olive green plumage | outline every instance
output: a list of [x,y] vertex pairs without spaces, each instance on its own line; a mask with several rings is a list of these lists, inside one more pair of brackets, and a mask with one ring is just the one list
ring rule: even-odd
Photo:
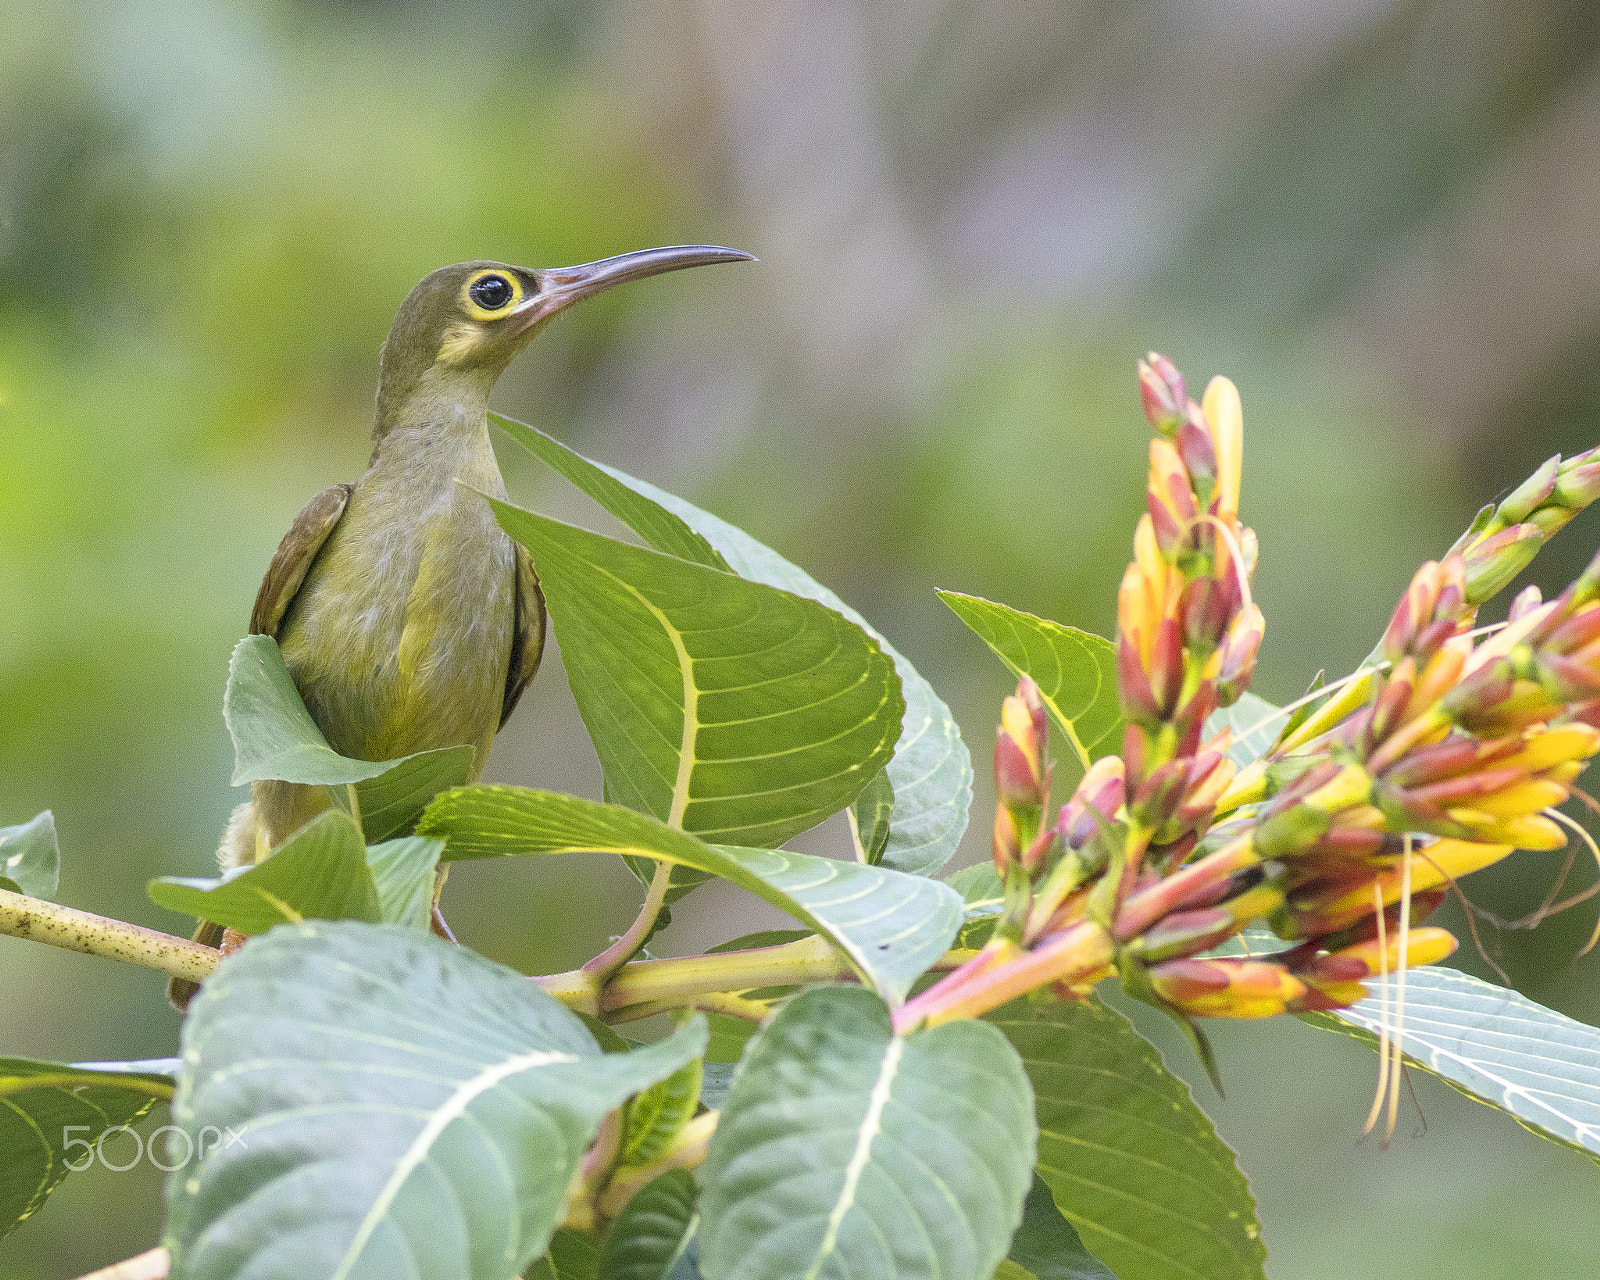
[[[308,710],[335,751],[359,759],[382,760],[439,747],[470,743],[476,750],[472,777],[481,771],[490,743],[539,665],[546,615],[532,563],[499,527],[482,493],[504,498],[504,487],[490,443],[486,406],[495,383],[516,354],[560,309],[613,285],[685,266],[750,259],[748,254],[710,246],[676,246],[630,253],[573,268],[534,270],[484,260],[441,268],[423,279],[407,297],[382,348],[371,463],[356,481],[326,488],[307,504],[276,551],[257,595],[249,630],[275,637]],[[227,867],[261,860],[330,802],[324,787],[261,781],[231,819],[219,856]]]

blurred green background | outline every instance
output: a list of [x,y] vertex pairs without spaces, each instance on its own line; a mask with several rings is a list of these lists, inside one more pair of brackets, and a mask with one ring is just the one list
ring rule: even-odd
[[[0,824],[54,808],[64,845],[63,901],[178,932],[190,925],[145,900],[151,875],[204,873],[229,806],[230,749],[219,711],[228,654],[276,541],[309,494],[364,467],[378,344],[409,285],[438,264],[483,256],[548,267],[671,241],[725,242],[759,254],[760,265],[674,275],[591,302],[540,339],[499,386],[497,407],[739,522],[853,600],[931,677],[963,723],[981,775],[964,862],[986,855],[988,741],[1006,674],[931,594],[946,585],[1106,633],[1142,492],[1145,440],[1132,363],[1150,345],[1176,358],[1195,384],[1227,371],[1247,407],[1246,515],[1262,540],[1258,593],[1270,622],[1257,691],[1279,701],[1364,655],[1413,567],[1546,456],[1600,440],[1600,9],[1585,0],[1259,0],[501,3],[484,0],[16,0],[0,9]],[[1252,1176],[1277,1280],[1372,1275],[1592,1277],[1600,1232],[1596,1168],[1425,1078],[1391,1149],[1356,1142],[1377,1062],[1355,1044],[1286,1021],[1214,1029],[1230,1097],[1196,1088]],[[74,1060],[172,1054],[178,1025],[156,975],[0,937],[0,1052]],[[445,902],[465,941],[530,973],[574,967],[631,919],[640,894],[624,871],[601,859],[460,867]],[[159,1238],[159,1174],[75,1176],[0,1249],[2,1280],[69,1277],[151,1246]],[[490,757],[489,776],[598,796],[598,770],[554,657]],[[1575,959],[1594,917],[1582,909],[1528,936],[1485,937],[1521,988],[1576,1017],[1600,1022],[1600,958]],[[770,918],[716,885],[686,902],[658,950],[699,948]],[[1471,884],[1476,898],[1508,915],[1537,902],[1558,859],[1526,854]],[[504,455],[512,497],[561,517],[610,527],[532,460]],[[1582,518],[1544,556],[1537,577],[1558,588],[1600,543],[1600,519]],[[1186,1049],[1155,1028],[1175,1068],[1194,1077]],[[827,826],[804,847],[839,853],[843,829]]]

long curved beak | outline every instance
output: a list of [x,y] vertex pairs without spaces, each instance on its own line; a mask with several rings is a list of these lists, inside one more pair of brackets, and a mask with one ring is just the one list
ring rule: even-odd
[[725,262],[755,261],[754,255],[730,248],[701,245],[680,245],[654,248],[627,253],[577,266],[537,271],[542,288],[520,305],[513,314],[530,327],[575,303],[616,285],[679,269]]

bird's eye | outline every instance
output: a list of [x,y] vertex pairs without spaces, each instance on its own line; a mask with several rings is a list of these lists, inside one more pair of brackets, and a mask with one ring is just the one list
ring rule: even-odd
[[477,280],[470,286],[469,295],[472,301],[486,311],[493,311],[501,309],[511,302],[516,292],[513,285],[505,276],[497,274],[489,274]]

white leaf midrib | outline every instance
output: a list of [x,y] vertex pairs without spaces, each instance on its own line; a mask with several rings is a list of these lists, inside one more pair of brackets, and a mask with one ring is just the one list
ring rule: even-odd
[[370,1239],[387,1214],[404,1183],[427,1156],[432,1146],[450,1123],[462,1116],[473,1100],[512,1075],[539,1067],[580,1061],[576,1055],[550,1051],[535,1051],[507,1059],[488,1068],[460,1084],[445,1103],[436,1110],[403,1155],[373,1202],[330,1280],[347,1280]]
[[822,1268],[837,1246],[837,1239],[844,1218],[855,1202],[859,1184],[868,1162],[873,1141],[881,1130],[881,1122],[903,1054],[906,1040],[896,1036],[889,1042],[880,1071],[869,1098],[868,1106],[858,1129],[855,1147],[846,1169],[839,1195],[828,1218],[825,1233],[811,1264],[802,1280],[816,1280]]

